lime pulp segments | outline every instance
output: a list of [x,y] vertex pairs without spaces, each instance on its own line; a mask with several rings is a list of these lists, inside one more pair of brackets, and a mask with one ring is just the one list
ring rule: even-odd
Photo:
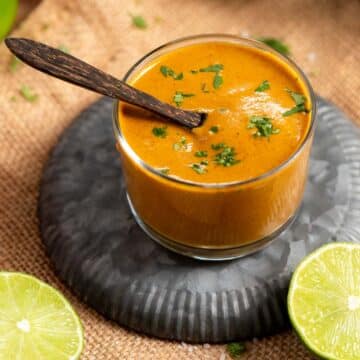
[[83,346],[83,331],[79,318],[69,303],[58,291],[41,281],[29,275],[18,273],[0,272],[0,360],[8,360],[12,359],[21,360],[71,360],[79,359]]
[[303,260],[295,271],[291,281],[288,297],[288,309],[291,321],[295,329],[308,348],[319,356],[326,359],[347,360],[360,360],[360,244],[342,243],[334,243],[322,246]]

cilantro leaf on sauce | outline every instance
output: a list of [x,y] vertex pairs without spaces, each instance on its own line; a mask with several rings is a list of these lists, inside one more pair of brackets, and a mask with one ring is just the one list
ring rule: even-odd
[[178,107],[181,106],[185,98],[191,97],[195,96],[195,94],[189,93],[185,93],[180,91],[176,91],[176,92],[173,97],[173,101]]
[[221,64],[212,64],[214,65],[210,65],[207,67],[199,69],[199,72],[213,72],[217,73],[221,71],[222,69],[223,71],[224,66]]
[[303,112],[309,112],[309,111],[306,107],[306,101],[307,101],[306,97],[302,94],[297,93],[289,89],[286,89],[287,93],[288,92],[295,103],[295,106],[282,114],[284,117],[289,116],[296,113]]
[[218,89],[223,83],[223,78],[220,74],[216,73],[213,80],[213,85],[214,89]]
[[222,150],[220,152],[216,154],[214,158],[214,162],[219,165],[226,167],[232,166],[240,162],[241,161],[235,158],[237,154],[236,153],[234,148],[226,145],[225,143],[219,143],[217,144],[213,144],[212,143],[211,148],[216,151]]
[[208,152],[206,151],[196,151],[195,154],[196,157],[206,157],[208,156]]
[[215,126],[211,126],[209,130],[209,132],[213,134],[218,133],[219,129],[219,126],[213,125]]
[[280,133],[280,129],[276,129],[273,125],[270,118],[262,116],[251,116],[248,126],[249,129],[256,128],[257,130],[253,135],[256,137],[268,137],[271,135]]
[[201,175],[206,173],[207,171],[207,167],[206,169],[207,164],[202,162],[200,163],[194,163],[190,165],[190,168],[196,172],[196,173]]
[[167,127],[165,126],[161,127],[154,127],[152,130],[153,135],[157,137],[164,138],[167,136]]
[[204,72],[215,73],[213,80],[213,87],[214,89],[218,89],[224,83],[223,78],[220,72],[224,69],[224,65],[222,64],[212,64],[206,67],[202,68],[201,68],[198,70],[191,70],[191,73],[195,74],[199,72]]
[[183,78],[184,77],[182,72],[181,72],[177,74],[174,70],[167,66],[163,65],[160,68],[160,72],[162,73],[164,77],[171,77],[175,80],[182,80]]
[[262,92],[266,90],[270,89],[270,82],[268,80],[264,80],[255,90],[255,92]]

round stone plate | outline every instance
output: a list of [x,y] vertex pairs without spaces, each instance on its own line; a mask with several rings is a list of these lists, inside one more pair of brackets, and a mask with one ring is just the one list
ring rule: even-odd
[[83,112],[65,132],[52,154],[43,175],[39,204],[40,227],[45,247],[59,275],[80,298],[105,316],[129,328],[163,338],[195,342],[219,342],[263,336],[275,333],[288,326],[286,299],[288,285],[293,269],[304,256],[323,244],[332,241],[360,241],[360,131],[335,107],[319,97],[318,102],[318,121],[311,158],[309,178],[302,208],[296,222],[265,250],[238,260],[223,262],[204,262],[177,255],[156,244],[136,224],[128,207],[119,160],[112,131],[112,100],[102,99]]

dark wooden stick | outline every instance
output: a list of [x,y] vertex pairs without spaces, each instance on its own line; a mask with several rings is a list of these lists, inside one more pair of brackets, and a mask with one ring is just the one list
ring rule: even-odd
[[206,114],[183,110],[158,100],[154,97],[127,84],[71,55],[65,53],[59,50],[29,39],[19,38],[6,38],[5,42],[8,48],[21,60],[25,63],[43,72],[71,83],[96,92],[140,107],[150,111],[168,119],[175,121],[187,127],[192,128],[200,126],[205,118]]

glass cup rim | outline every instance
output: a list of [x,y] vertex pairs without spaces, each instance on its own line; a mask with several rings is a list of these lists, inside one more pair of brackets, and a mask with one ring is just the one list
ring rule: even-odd
[[159,46],[147,53],[132,65],[123,78],[123,81],[127,81],[131,74],[151,56],[169,47],[179,45],[184,45],[188,42],[200,40],[194,43],[199,43],[213,40],[220,42],[232,41],[244,44],[245,43],[269,52],[273,54],[290,65],[300,76],[310,95],[311,104],[310,115],[310,125],[307,132],[298,148],[285,160],[275,167],[264,173],[246,180],[216,183],[207,183],[192,181],[164,174],[159,170],[144,162],[136,153],[127,142],[121,131],[119,121],[119,100],[115,99],[113,107],[113,128],[116,140],[120,142],[122,151],[125,151],[128,155],[136,164],[158,177],[168,181],[194,187],[214,189],[221,189],[250,184],[263,180],[279,172],[292,162],[299,154],[310,139],[315,127],[316,113],[316,100],[314,92],[310,83],[307,77],[298,65],[292,60],[276,51],[269,46],[257,40],[229,34],[214,33],[212,34],[202,34],[183,37],[170,41]]

